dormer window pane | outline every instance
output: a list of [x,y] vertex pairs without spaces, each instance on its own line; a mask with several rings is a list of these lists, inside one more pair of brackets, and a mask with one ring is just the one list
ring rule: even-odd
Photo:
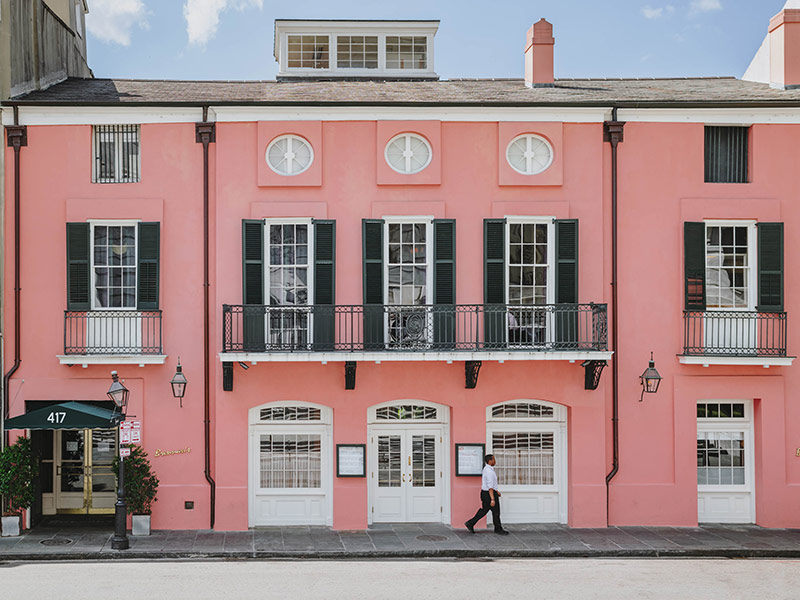
[[387,36],[386,41],[386,67],[390,69],[427,69],[427,38],[423,36]]
[[378,69],[378,45],[377,36],[337,36],[337,64],[338,68],[359,68]]
[[329,39],[327,35],[289,35],[287,41],[288,49],[288,68],[296,68],[329,69]]

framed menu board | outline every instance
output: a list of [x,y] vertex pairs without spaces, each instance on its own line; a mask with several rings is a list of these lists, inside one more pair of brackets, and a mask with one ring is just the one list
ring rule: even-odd
[[336,444],[337,477],[366,477],[366,462],[365,458],[366,452],[366,444]]
[[455,444],[456,452],[456,476],[481,476],[484,464],[485,444],[459,444]]

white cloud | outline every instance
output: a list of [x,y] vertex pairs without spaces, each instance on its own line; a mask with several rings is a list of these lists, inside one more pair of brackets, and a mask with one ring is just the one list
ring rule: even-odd
[[721,0],[692,0],[690,4],[690,14],[694,14],[713,11],[722,10],[723,8]]
[[263,0],[185,0],[183,8],[187,32],[190,44],[204,45],[215,36],[219,24],[220,14],[228,9],[244,10],[250,8],[263,9]]
[[133,27],[148,28],[147,13],[143,0],[91,0],[89,4],[90,11],[87,15],[86,22],[89,33],[100,40],[107,43],[114,43],[126,46],[130,45],[131,39],[131,31]]
[[653,7],[649,5],[645,5],[641,10],[643,16],[648,19],[658,19],[666,15],[672,14],[675,11],[674,6],[670,5],[663,7]]

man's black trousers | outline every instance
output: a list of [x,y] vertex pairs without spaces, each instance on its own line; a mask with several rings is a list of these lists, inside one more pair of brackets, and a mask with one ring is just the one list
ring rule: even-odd
[[484,517],[487,513],[492,512],[493,522],[495,532],[503,530],[500,517],[500,501],[498,497],[495,498],[495,504],[493,508],[491,505],[491,497],[489,491],[481,491],[480,497],[482,504],[481,508],[476,513],[474,517],[467,522],[473,527],[474,527],[480,519]]

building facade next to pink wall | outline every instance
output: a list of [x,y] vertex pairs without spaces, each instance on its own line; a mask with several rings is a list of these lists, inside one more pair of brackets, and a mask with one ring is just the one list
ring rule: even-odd
[[[477,509],[483,452],[496,455],[504,522],[565,523],[575,527],[741,522],[773,527],[800,527],[800,407],[793,397],[793,308],[800,310],[800,284],[791,244],[800,237],[796,141],[800,135],[800,55],[793,51],[800,12],[786,9],[769,26],[767,67],[753,70],[755,79],[554,80],[553,30],[544,19],[530,29],[525,46],[525,77],[518,80],[439,80],[433,63],[437,21],[276,21],[277,81],[219,82],[73,79],[9,102],[6,160],[20,175],[6,178],[4,332],[7,419],[68,402],[101,407],[113,368],[132,392],[128,416],[141,422],[142,441],[161,482],[153,528],[238,530],[267,525],[317,525],[356,530],[381,522],[440,522],[458,527]],[[10,433],[31,436],[43,465],[31,520],[58,513],[92,514],[112,511],[115,479],[108,468],[118,445],[113,428],[53,425]],[[655,393],[644,393],[640,379],[652,353],[662,382]],[[169,383],[179,359],[189,382],[181,405]]]

